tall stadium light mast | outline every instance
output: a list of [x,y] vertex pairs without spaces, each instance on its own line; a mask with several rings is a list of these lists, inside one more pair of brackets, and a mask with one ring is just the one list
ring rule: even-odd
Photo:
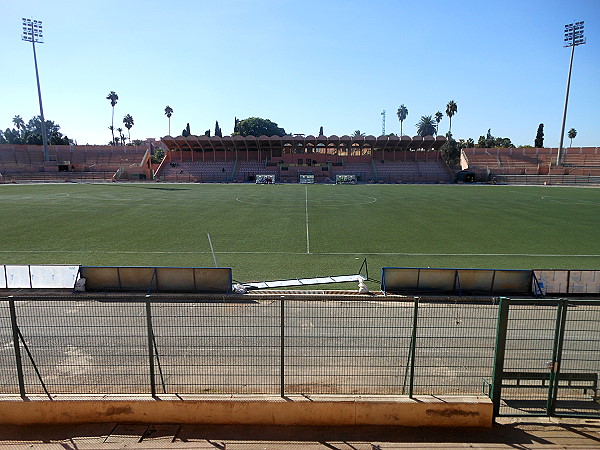
[[575,47],[579,45],[585,44],[584,29],[584,21],[581,21],[565,25],[564,38],[564,47],[571,47],[572,49],[571,53],[565,99],[560,138],[560,142],[558,151],[556,164],[559,165],[561,164],[563,148],[564,135],[566,119],[570,85],[574,53]]
[[35,43],[43,43],[42,21],[23,18],[23,26],[22,41],[32,42],[38,94],[40,110],[41,126],[42,137],[44,153],[44,161],[49,161],[46,127],[43,109],[37,61]]
[[381,114],[382,116],[382,136],[385,136],[385,124],[386,112],[384,109]]

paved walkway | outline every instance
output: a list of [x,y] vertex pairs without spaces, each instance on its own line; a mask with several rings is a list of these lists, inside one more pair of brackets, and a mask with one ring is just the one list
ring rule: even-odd
[[158,425],[98,424],[71,426],[0,426],[0,448],[19,449],[97,449],[150,448],[159,449],[186,448],[232,450],[292,449],[303,450],[331,449],[348,450],[376,450],[408,448],[446,448],[520,449],[595,448],[600,449],[600,419],[571,419],[527,418],[523,419],[501,419],[490,429],[371,427],[277,427],[194,425]]

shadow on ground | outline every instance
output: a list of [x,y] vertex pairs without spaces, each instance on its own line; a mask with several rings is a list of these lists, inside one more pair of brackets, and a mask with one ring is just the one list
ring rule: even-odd
[[94,424],[67,426],[0,426],[0,447],[18,444],[26,445],[57,444],[66,449],[135,445],[139,447],[175,447],[192,445],[196,448],[209,448],[226,449],[251,448],[260,444],[267,448],[387,449],[405,447],[410,443],[422,447],[453,448],[468,444],[479,447],[508,448],[524,448],[550,446],[600,448],[600,419],[542,419],[538,421],[506,419],[488,429],[458,428],[419,428],[360,426],[352,427],[245,426],[223,425],[186,425]]

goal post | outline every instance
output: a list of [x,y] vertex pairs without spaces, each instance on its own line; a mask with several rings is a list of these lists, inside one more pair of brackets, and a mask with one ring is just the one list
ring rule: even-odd
[[275,182],[275,175],[269,174],[257,174],[255,180],[256,184],[274,184]]
[[315,182],[315,178],[314,174],[300,174],[299,177],[299,183],[302,184],[314,184]]
[[353,174],[347,174],[345,175],[336,175],[336,184],[356,184],[357,180],[357,176]]

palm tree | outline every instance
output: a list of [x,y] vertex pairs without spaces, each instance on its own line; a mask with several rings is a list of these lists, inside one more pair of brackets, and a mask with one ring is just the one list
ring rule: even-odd
[[114,138],[114,126],[110,125],[112,126],[108,126],[108,128],[111,132],[113,136],[113,139],[110,143],[110,145],[115,145]]
[[352,133],[352,137],[364,137],[365,135],[365,133],[363,133],[359,130],[355,130],[353,134]]
[[21,116],[19,115],[15,115],[12,121],[16,128],[20,131],[20,130],[25,128],[25,123]]
[[131,144],[130,130],[134,124],[134,120],[132,116],[129,114],[128,114],[123,118],[123,122],[125,126],[128,130],[128,136],[130,144]]
[[113,141],[114,143],[114,108],[117,103],[118,97],[118,96],[114,91],[110,91],[109,95],[105,98],[109,100],[110,100],[112,109],[111,129]]
[[401,131],[400,136],[401,138],[403,134],[402,130],[403,120],[405,120],[406,119],[408,114],[408,109],[404,106],[406,105],[402,105],[398,108],[397,113],[397,115],[401,125]]
[[169,137],[170,135],[170,119],[173,113],[173,109],[169,106],[166,106],[165,109],[165,115],[168,117],[169,121]]
[[570,147],[572,147],[572,140],[577,136],[577,132],[576,129],[572,128],[568,131],[568,137],[569,137],[571,141],[570,143]]
[[452,100],[448,102],[446,109],[446,114],[449,118],[449,136],[451,136],[451,123],[452,117],[456,114],[457,110],[457,104],[453,101],[455,100]]
[[439,124],[441,121],[443,117],[443,116],[442,112],[439,111],[435,113],[436,129],[436,135],[439,134]]
[[419,121],[416,125],[417,129],[417,134],[420,136],[432,136],[436,131],[436,124],[434,120],[430,114],[429,116],[422,116]]
[[123,146],[124,144],[125,146],[125,141],[124,137],[122,133],[123,132],[123,128],[117,128],[116,130],[119,132],[120,140]]

